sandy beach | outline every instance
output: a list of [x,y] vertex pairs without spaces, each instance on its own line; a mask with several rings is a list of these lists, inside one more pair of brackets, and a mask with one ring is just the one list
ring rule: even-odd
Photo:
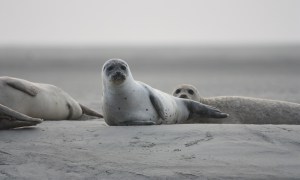
[[0,179],[135,179],[298,179],[300,175],[299,169],[300,165],[299,147],[300,126],[282,125],[278,126],[270,125],[189,125],[173,125],[130,127],[108,127],[101,121],[72,122],[68,121],[44,122],[36,128],[29,128],[20,130],[1,131],[0,159],[1,163]]
[[[292,125],[241,125],[207,124],[172,125],[132,127],[111,127],[106,125],[103,119],[83,121],[47,121],[35,127],[21,129],[0,131],[0,179],[145,179],[300,179],[300,126]],[[101,67],[106,60],[114,57],[121,58],[127,61],[136,80],[142,81],[158,89],[170,93],[177,84],[188,83],[195,85],[203,96],[219,96],[224,95],[247,96],[287,101],[300,103],[300,85],[299,81],[300,73],[300,47],[244,47],[240,48],[204,47],[174,47],[166,48],[156,47],[138,48],[134,47],[126,48],[0,48],[0,76],[11,76],[25,79],[35,82],[49,83],[60,87],[81,103],[101,112]]]

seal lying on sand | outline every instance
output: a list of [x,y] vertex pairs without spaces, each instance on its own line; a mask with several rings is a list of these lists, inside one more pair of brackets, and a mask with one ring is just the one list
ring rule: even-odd
[[[0,104],[9,108],[19,113],[35,118],[39,118],[47,120],[72,120],[87,119],[89,116],[101,118],[104,116],[80,104],[75,100],[68,94],[59,88],[55,86],[47,84],[43,84],[30,82],[25,80],[9,77],[0,77]],[[13,111],[9,115],[13,117]]]
[[190,100],[177,98],[153,88],[146,84],[134,80],[128,65],[125,61],[118,59],[111,59],[104,64],[102,69],[103,95],[103,113],[105,121],[109,125],[144,125],[165,124],[186,123],[190,123],[194,122],[193,119],[201,117],[214,118],[226,118],[228,115],[219,111],[218,109]]
[[225,96],[205,98],[201,97],[198,90],[194,86],[186,84],[181,84],[176,87],[173,92],[173,96],[181,98],[194,100],[202,103],[208,105],[216,107],[225,112],[230,114],[229,118],[223,119],[213,119],[201,118],[201,123],[230,123],[253,124],[300,124],[300,104],[292,103],[283,101],[279,101],[262,99],[246,97],[232,96]]

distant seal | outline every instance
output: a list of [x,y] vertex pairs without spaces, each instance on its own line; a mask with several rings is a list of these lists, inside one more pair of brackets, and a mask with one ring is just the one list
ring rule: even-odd
[[20,113],[13,110],[7,107],[0,104],[0,130],[7,129],[16,128],[20,127],[33,126],[42,122],[44,120],[37,118],[33,118]]
[[80,104],[75,100],[68,94],[59,88],[55,86],[48,84],[35,83],[21,79],[10,77],[0,77],[0,104],[25,115],[35,118],[40,118],[46,120],[72,120],[85,119],[84,115],[89,116],[101,118],[102,115]]
[[254,124],[300,124],[300,104],[288,102],[254,98],[249,97],[229,96],[211,97],[207,98],[201,97],[198,90],[194,86],[187,84],[181,84],[176,87],[173,92],[173,96],[181,98],[194,100],[202,103],[208,105],[216,107],[225,112],[230,114],[229,117],[221,120],[219,119],[213,119],[201,118],[202,123],[231,123]]
[[226,118],[228,115],[219,111],[219,110],[213,107],[205,105],[195,101],[177,98],[153,88],[146,84],[134,80],[131,73],[129,66],[126,62],[120,59],[111,59],[104,63],[102,70],[103,96],[102,100],[103,114],[106,124],[115,126],[120,125],[145,125],[164,124],[187,123],[194,123],[193,119],[198,117],[219,118]]

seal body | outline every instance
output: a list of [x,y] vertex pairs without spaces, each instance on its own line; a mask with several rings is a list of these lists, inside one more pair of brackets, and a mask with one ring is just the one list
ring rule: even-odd
[[[55,120],[70,119],[74,120],[79,119],[85,111],[93,111],[80,104],[68,94],[61,89],[55,86],[48,84],[35,83],[21,79],[9,77],[0,77],[0,104],[16,111],[25,115],[36,118],[41,118],[47,120]],[[102,116],[94,111],[94,115]]]
[[219,108],[220,110],[230,114],[229,118],[223,119],[213,119],[201,118],[202,123],[231,123],[254,124],[300,124],[300,104],[282,101],[271,100],[255,98],[248,97],[234,96],[224,96],[204,98],[200,96],[199,92],[194,86],[186,84],[182,84],[177,86],[173,92],[173,96],[187,99],[191,99],[212,106]]
[[146,125],[163,124],[186,123],[190,123],[190,120],[199,116],[211,118],[223,118],[227,117],[227,114],[221,112],[217,109],[213,107],[201,104],[201,103],[190,100],[185,100],[177,98],[153,88],[144,83],[134,80],[130,71],[129,66],[125,61],[118,59],[111,59],[104,64],[102,70],[103,96],[102,103],[104,119],[108,125]]

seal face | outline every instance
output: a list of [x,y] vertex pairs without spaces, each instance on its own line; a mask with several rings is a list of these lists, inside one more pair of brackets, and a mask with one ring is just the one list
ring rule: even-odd
[[127,70],[128,66],[125,61],[124,63],[122,60],[116,59],[110,61],[104,65],[103,70],[104,71],[106,76],[108,77],[109,81],[115,84],[121,84],[125,81],[127,76],[128,76],[128,72]]
[[153,88],[146,84],[141,82],[135,81],[132,76],[129,66],[126,62],[120,59],[111,59],[104,64],[102,70],[102,83],[103,93],[102,104],[104,119],[108,125],[142,125],[165,124],[184,123],[188,123],[188,121],[196,116],[214,118],[223,118],[227,117],[227,114],[221,112],[217,109],[191,100],[177,98]]
[[197,89],[192,85],[187,84],[184,84],[180,85],[174,89],[172,93],[174,97],[182,98],[187,99],[191,99],[196,101],[200,101],[200,95]]

